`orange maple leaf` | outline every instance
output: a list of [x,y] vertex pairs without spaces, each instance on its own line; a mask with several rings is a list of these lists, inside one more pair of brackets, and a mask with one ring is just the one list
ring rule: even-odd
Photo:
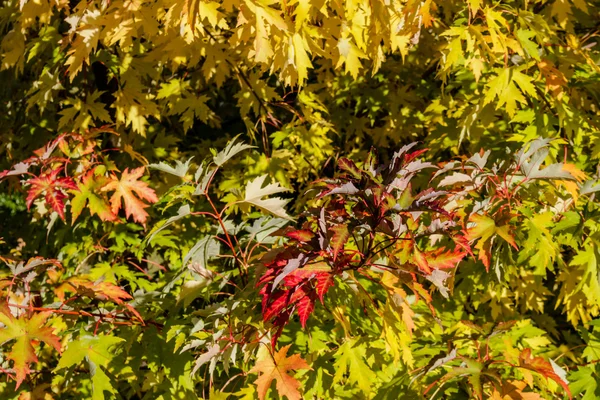
[[550,91],[553,96],[559,99],[563,96],[564,92],[564,88],[568,83],[568,82],[565,76],[562,72],[555,68],[553,64],[549,61],[544,59],[538,63],[538,67],[540,71],[541,75],[546,81],[546,91]]
[[[509,216],[502,216],[495,219],[487,215],[473,214],[468,221],[476,224],[466,230],[464,238],[469,242],[479,239],[478,243],[474,247],[479,250],[479,257],[488,271],[491,261],[492,239],[497,235],[502,238],[514,248],[519,249],[511,232],[512,228],[508,221]],[[501,221],[506,223],[500,226]]]
[[543,398],[540,394],[533,392],[526,392],[524,391],[527,385],[527,383],[523,381],[518,381],[514,380],[512,381],[506,381],[502,382],[502,386],[498,389],[499,388],[494,388],[490,399],[493,400],[543,400]]
[[32,342],[42,341],[51,346],[60,352],[61,347],[59,338],[53,334],[53,329],[44,325],[51,312],[46,312],[34,314],[28,319],[24,314],[17,318],[12,315],[6,304],[3,304],[0,308],[0,322],[6,326],[0,330],[0,344],[15,340],[10,352],[7,354],[7,358],[13,361],[13,367],[16,377],[16,388],[18,388],[30,371],[29,364],[38,361]]
[[301,396],[298,390],[300,386],[300,382],[287,373],[289,370],[311,369],[304,359],[302,359],[298,353],[286,358],[288,350],[291,344],[282,348],[277,352],[272,355],[266,351],[263,353],[263,357],[259,358],[255,366],[248,372],[253,373],[261,373],[255,382],[258,391],[259,399],[263,400],[273,380],[276,380],[276,387],[279,394],[286,397],[291,400],[300,400]]
[[131,295],[119,287],[109,282],[94,282],[84,278],[76,277],[72,277],[57,287],[54,291],[58,298],[62,301],[64,301],[66,292],[74,292],[104,301],[109,300],[114,302],[117,304],[123,304],[123,301],[131,299]]
[[141,200],[145,200],[151,203],[156,203],[158,199],[154,191],[145,182],[137,180],[144,174],[144,167],[140,167],[130,171],[127,169],[122,173],[120,181],[113,173],[110,182],[103,187],[101,191],[115,191],[110,199],[111,209],[114,214],[117,214],[123,201],[127,218],[133,215],[133,219],[137,222],[144,224],[148,216],[147,212],[143,209],[149,206]]
[[573,398],[567,381],[556,372],[552,364],[541,357],[533,357],[530,349],[526,347],[519,356],[519,367],[534,371],[540,374],[546,378],[554,381],[562,387],[570,399]]
[[419,268],[427,273],[431,273],[431,270],[436,269],[448,269],[455,268],[459,262],[463,259],[467,253],[457,248],[453,251],[442,248],[433,251],[421,252],[415,247],[415,254],[414,256],[415,262]]

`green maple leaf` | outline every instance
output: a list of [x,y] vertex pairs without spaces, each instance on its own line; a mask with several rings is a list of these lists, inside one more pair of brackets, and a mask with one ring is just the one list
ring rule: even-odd
[[108,179],[101,176],[94,176],[94,171],[92,170],[86,174],[78,185],[78,190],[71,192],[75,194],[71,201],[72,224],[73,224],[85,207],[87,205],[91,215],[97,215],[104,221],[114,221],[118,218],[111,210],[110,206],[105,198],[96,194],[104,186],[108,183]]
[[217,390],[214,387],[210,389],[209,396],[209,400],[227,400],[231,398],[232,393],[225,392]]
[[504,105],[508,114],[512,117],[515,113],[517,109],[517,103],[526,104],[526,99],[519,90],[512,79],[512,70],[508,69],[505,69],[500,72],[496,78],[490,80],[488,84],[488,90],[485,96],[484,101],[485,104],[491,103],[495,97],[498,97],[498,101],[496,105],[496,109],[500,109]]
[[517,247],[515,240],[510,231],[510,225],[506,224],[498,227],[495,220],[485,215],[473,214],[468,221],[475,224],[466,231],[465,237],[468,241],[479,240],[475,247],[475,248],[479,250],[479,258],[488,269],[490,264],[491,254],[492,240],[496,234],[501,237],[516,249]]
[[356,340],[350,340],[341,345],[336,354],[337,359],[334,365],[336,372],[334,378],[334,382],[340,382],[346,373],[348,373],[348,381],[357,384],[360,389],[366,394],[370,393],[372,386],[376,379],[376,375],[365,361],[366,347],[364,343],[358,344]]
[[569,374],[570,387],[573,393],[573,395],[579,397],[579,395],[583,394],[582,400],[590,400],[597,399],[600,395],[598,384],[599,377],[595,367],[591,366],[587,366],[579,368],[575,371]]
[[58,123],[60,129],[71,125],[77,129],[85,130],[92,126],[96,126],[93,122],[94,120],[102,122],[111,122],[111,117],[104,107],[104,104],[98,101],[103,92],[99,91],[95,91],[95,92],[87,94],[84,99],[72,98],[67,98],[63,103],[64,106],[70,106],[72,107],[65,108],[58,114],[62,115]]
[[85,358],[88,362],[93,388],[92,400],[104,400],[104,390],[114,394],[117,392],[111,384],[109,378],[103,370],[115,356],[114,347],[125,340],[124,339],[112,336],[106,336],[102,335],[94,336],[86,336],[81,337],[77,340],[70,343],[60,359],[55,371],[65,368],[80,364]]
[[549,229],[552,225],[553,214],[550,212],[539,213],[534,215],[526,221],[525,226],[527,229],[527,238],[523,244],[523,250],[519,255],[518,262],[521,263],[528,259],[528,264],[535,267],[535,274],[545,274],[546,268],[552,268],[552,263],[558,253],[558,249],[556,245],[554,237]]
[[535,33],[529,30],[525,30],[519,29],[516,33],[517,38],[523,48],[528,55],[537,61],[540,61],[541,59],[538,49],[538,45],[530,39],[535,36]]
[[53,329],[44,325],[51,312],[46,312],[34,314],[29,318],[24,314],[17,318],[13,316],[5,303],[0,309],[0,323],[5,324],[4,328],[0,330],[0,345],[15,339],[10,352],[7,355],[8,359],[13,361],[13,366],[16,376],[16,387],[18,388],[30,371],[29,364],[33,363],[38,361],[32,342],[37,341],[42,341],[51,346],[60,352],[61,348],[59,337],[53,334]]

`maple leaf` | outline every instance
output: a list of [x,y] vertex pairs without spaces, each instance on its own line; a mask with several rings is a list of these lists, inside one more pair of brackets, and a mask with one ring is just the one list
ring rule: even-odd
[[[316,263],[309,266],[305,269],[296,268],[299,259],[305,260],[300,262],[305,263],[307,258],[302,252],[298,258],[291,258],[284,269],[289,267],[291,263],[294,269],[288,273],[281,272],[280,267],[272,269],[261,278],[259,285],[274,279],[272,284],[267,284],[262,287],[259,293],[263,296],[262,304],[263,320],[267,321],[274,319],[273,324],[280,328],[287,324],[292,313],[296,311],[300,319],[301,326],[305,327],[308,319],[314,310],[317,297],[323,302],[323,297],[330,287],[334,285],[333,276],[328,272],[322,272]],[[271,340],[276,343],[279,335],[274,335]],[[284,285],[278,289],[277,285],[283,280]]]
[[296,67],[298,75],[298,82],[301,87],[308,76],[308,70],[313,68],[310,58],[307,51],[311,51],[310,50],[307,40],[300,34],[297,33],[293,35],[290,45],[293,56],[291,54],[288,59],[289,62]]
[[446,251],[446,249],[441,248],[434,251],[426,253],[426,257],[427,263],[431,269],[448,269],[455,268],[460,261],[465,257],[466,253],[458,248],[453,251]]
[[185,19],[192,30],[196,29],[197,19],[200,16],[199,20],[207,19],[212,26],[214,27],[223,16],[218,10],[219,4],[212,2],[207,2],[191,0],[186,0],[183,5],[183,8],[181,13],[182,19]]
[[209,124],[212,126],[220,126],[220,122],[215,114],[205,103],[211,99],[208,96],[204,95],[197,97],[193,95],[189,95],[191,96],[179,97],[174,100],[169,102],[171,109],[168,115],[181,115],[180,120],[182,122],[184,131],[187,131],[191,129],[196,119]]
[[504,104],[507,112],[511,117],[515,114],[517,107],[517,102],[526,105],[527,101],[515,83],[519,84],[521,89],[529,95],[533,87],[526,76],[520,80],[518,79],[519,75],[512,69],[507,68],[499,71],[499,73],[494,79],[490,79],[488,86],[489,90],[485,93],[484,102],[486,104],[491,103],[495,97],[498,97],[498,102],[496,105],[496,109],[501,108]]
[[335,261],[339,253],[343,248],[350,235],[348,230],[348,226],[344,224],[340,224],[331,228],[333,235],[331,239],[330,244],[332,248],[333,254],[333,260]]
[[356,79],[358,75],[359,71],[362,66],[360,60],[362,58],[366,58],[365,53],[360,49],[347,37],[344,37],[339,39],[337,46],[339,53],[339,58],[335,68],[340,68],[342,64],[345,64],[345,72],[349,73]]
[[222,166],[226,162],[232,158],[239,153],[247,149],[257,148],[255,146],[249,145],[242,143],[238,143],[236,142],[240,135],[238,135],[228,142],[227,146],[221,151],[213,157],[214,163],[218,166]]
[[293,230],[285,233],[285,236],[296,241],[305,243],[310,241],[311,239],[315,237],[315,235],[312,231],[304,229],[299,229],[301,230]]
[[[547,361],[541,357],[533,357],[531,353],[531,349],[525,348],[519,356],[519,367],[534,371],[540,374],[546,378],[551,379],[560,385],[571,399],[572,397],[568,384],[568,382],[555,371],[554,365]],[[558,367],[559,371],[560,367]]]
[[67,53],[68,57],[65,64],[68,68],[70,81],[72,81],[85,64],[89,64],[89,56],[97,47],[101,29],[99,22],[102,13],[98,10],[85,10],[84,16],[72,16],[64,20],[71,25],[71,33],[77,32],[78,34],[71,44],[71,48]]
[[58,287],[54,291],[58,298],[62,301],[64,301],[66,292],[74,292],[103,300],[110,300],[118,304],[123,304],[123,300],[128,300],[132,298],[128,293],[119,287],[109,282],[95,282],[88,280],[83,277],[73,277],[64,282]]
[[151,99],[150,94],[146,94],[142,92],[143,87],[134,79],[131,79],[131,82],[121,89],[114,92],[115,100],[111,107],[116,109],[115,116],[117,122],[123,124],[128,127],[131,126],[132,130],[145,137],[148,123],[147,117],[152,116],[159,118],[160,114],[157,106]]
[[527,179],[562,179],[580,181],[585,178],[585,174],[572,164],[556,163],[548,165],[545,168],[541,169],[542,164],[549,154],[549,144],[553,141],[550,139],[538,139],[531,142],[529,148],[523,147],[515,156],[522,172]]
[[314,310],[315,301],[313,297],[309,295],[305,295],[298,301],[297,306],[297,311],[300,318],[301,327],[306,328],[306,323],[311,314]]
[[196,267],[206,268],[209,260],[220,255],[220,242],[210,235],[207,235],[198,241],[189,251],[184,258],[183,265],[189,267],[188,263],[191,259],[192,264],[196,264]]
[[246,184],[245,199],[236,203],[244,206],[246,204],[255,206],[276,216],[286,219],[292,219],[285,211],[284,207],[290,200],[283,199],[276,197],[275,198],[263,199],[263,197],[270,195],[289,191],[289,189],[283,188],[277,183],[272,183],[263,187],[263,185],[267,175],[263,175]]
[[21,175],[27,172],[30,166],[30,164],[25,162],[21,162],[14,165],[12,170],[5,170],[1,172],[0,173],[0,180],[8,176],[16,176]]
[[123,198],[127,218],[133,215],[133,219],[137,222],[145,224],[148,214],[144,209],[149,206],[139,199],[153,203],[159,201],[154,191],[149,187],[147,183],[137,180],[144,174],[144,167],[140,167],[130,171],[127,169],[122,173],[120,181],[113,173],[112,180],[101,189],[103,191],[115,191],[110,199],[111,207],[111,211],[116,215],[121,207]]
[[362,175],[362,173],[361,169],[357,167],[355,163],[351,160],[346,158],[340,158],[337,165],[339,169],[348,173],[354,178],[357,179],[361,179]]
[[414,261],[420,270],[427,274],[431,274],[432,270],[427,261],[427,258],[425,253],[420,251],[415,245],[414,250]]
[[465,238],[468,242],[479,238],[479,242],[475,246],[479,251],[479,258],[487,268],[489,268],[491,257],[491,251],[492,239],[496,234],[508,242],[513,248],[517,248],[514,238],[510,232],[510,225],[497,226],[495,220],[485,215],[473,214],[468,221],[475,223],[475,225],[469,228],[465,234]]
[[376,379],[376,375],[365,361],[366,348],[365,343],[352,339],[341,345],[335,355],[336,359],[334,366],[336,371],[334,377],[334,382],[338,382],[342,380],[347,371],[348,373],[348,381],[356,383],[361,390],[367,395],[372,389],[372,384]]
[[300,400],[302,397],[298,390],[300,386],[300,382],[296,379],[287,373],[292,370],[312,369],[299,354],[295,354],[287,358],[287,353],[291,345],[282,348],[277,352],[272,355],[267,351],[263,350],[258,359],[256,364],[248,373],[257,373],[260,375],[255,382],[258,392],[259,399],[264,399],[274,379],[276,382],[276,387],[279,394],[286,397],[291,400]]
[[523,227],[527,228],[527,238],[523,243],[523,250],[519,255],[518,262],[522,262],[529,256],[528,262],[530,266],[535,266],[538,272],[544,271],[552,262],[559,252],[555,239],[549,229],[552,225],[553,213],[549,212],[541,212],[536,214],[531,218],[527,219]]
[[86,335],[80,337],[78,340],[70,342],[61,357],[55,371],[65,368],[80,364],[85,358],[88,363],[91,376],[93,392],[92,399],[104,399],[103,391],[107,391],[114,394],[117,392],[110,383],[109,377],[103,370],[115,356],[114,348],[125,340],[119,337],[100,335],[96,336]]
[[70,108],[64,108],[60,113],[62,116],[58,122],[59,129],[70,125],[79,127],[80,130],[86,130],[92,125],[94,120],[98,120],[102,122],[112,122],[109,114],[102,103],[97,101],[99,99],[103,92],[97,91],[86,96],[85,100],[73,98],[68,98],[61,104],[71,106]]
[[580,394],[582,400],[593,400],[598,398],[600,394],[598,387],[599,383],[596,377],[596,373],[594,369],[588,366],[586,367],[580,367],[569,375],[570,383],[570,387],[573,391],[573,394],[580,398]]
[[96,177],[93,170],[87,173],[79,184],[77,190],[73,191],[74,196],[71,200],[72,224],[76,220],[81,213],[84,207],[87,205],[91,215],[98,215],[102,221],[114,221],[118,218],[112,211],[106,199],[98,195],[94,192],[99,190],[107,184],[107,178],[100,176]]
[[176,176],[183,179],[187,173],[190,167],[190,163],[193,157],[191,157],[184,163],[178,160],[175,160],[176,165],[173,167],[164,162],[161,162],[157,164],[149,164],[148,167],[162,171]]
[[279,291],[270,296],[266,292],[263,297],[263,298],[267,300],[263,303],[263,320],[267,321],[278,315],[281,311],[289,305],[290,297],[290,290],[286,291]]
[[45,201],[52,209],[58,213],[62,220],[65,220],[64,210],[65,206],[64,201],[68,196],[63,192],[68,189],[78,189],[72,178],[68,177],[63,177],[59,178],[57,177],[62,168],[56,168],[56,169],[47,174],[43,174],[27,181],[27,184],[31,186],[29,187],[26,203],[29,210],[30,208],[36,198],[45,192]]
[[316,274],[316,278],[317,282],[315,288],[322,304],[323,302],[323,296],[327,293],[328,289],[334,285],[334,279],[332,275],[328,273],[320,273]]
[[555,68],[553,64],[545,59],[537,63],[539,69],[542,76],[546,82],[546,91],[550,91],[553,97],[561,98],[563,94],[563,90],[566,86],[568,82],[566,78],[562,72]]
[[297,257],[292,258],[288,260],[286,265],[276,277],[273,282],[273,289],[275,289],[284,278],[299,268],[303,266],[309,261],[309,257],[304,253],[300,253]]
[[29,364],[38,361],[32,342],[38,341],[42,341],[53,347],[59,352],[61,351],[60,339],[53,332],[53,328],[44,326],[47,319],[51,314],[50,312],[37,313],[28,318],[24,314],[17,318],[12,315],[6,304],[0,306],[0,322],[6,326],[0,330],[0,345],[12,340],[16,341],[13,345],[11,351],[7,354],[7,358],[13,361],[13,366],[16,376],[16,387],[18,388],[30,371]]
[[534,392],[526,392],[522,391],[527,387],[527,383],[523,381],[504,381],[502,385],[499,392],[495,387],[490,400],[541,400],[544,398],[542,396]]
[[534,41],[530,40],[533,37],[535,37],[535,33],[529,30],[517,29],[516,36],[523,48],[529,56],[537,61],[541,61],[540,53],[539,53],[537,44]]

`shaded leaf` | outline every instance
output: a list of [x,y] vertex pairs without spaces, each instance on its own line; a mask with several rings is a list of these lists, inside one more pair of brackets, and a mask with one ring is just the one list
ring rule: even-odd
[[213,160],[216,165],[219,166],[223,165],[226,162],[239,153],[247,149],[255,148],[255,146],[248,145],[243,143],[235,143],[239,137],[239,135],[230,141],[227,145],[225,149],[224,149],[214,156]]

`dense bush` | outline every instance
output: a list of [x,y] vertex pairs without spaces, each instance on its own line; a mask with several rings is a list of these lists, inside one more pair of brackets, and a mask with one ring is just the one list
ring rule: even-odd
[[0,114],[0,388],[1,399],[123,398],[128,399],[254,398],[323,399],[474,398],[479,399],[600,398],[600,204],[600,128],[600,3],[585,0],[469,1],[371,0],[342,1],[198,0],[4,0],[0,9],[1,96],[5,111]]

